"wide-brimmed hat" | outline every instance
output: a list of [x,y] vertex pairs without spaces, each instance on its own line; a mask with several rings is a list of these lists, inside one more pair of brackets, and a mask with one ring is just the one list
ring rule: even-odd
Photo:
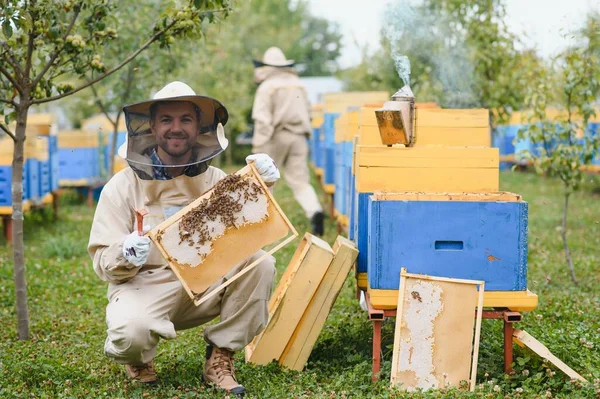
[[263,56],[262,60],[253,60],[255,68],[267,66],[278,68],[290,67],[294,65],[295,61],[290,59],[286,59],[285,55],[281,49],[277,47],[271,47],[266,50]]

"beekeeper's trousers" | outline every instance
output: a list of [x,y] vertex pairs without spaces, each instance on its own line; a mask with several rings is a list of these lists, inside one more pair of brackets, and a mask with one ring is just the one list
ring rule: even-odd
[[[176,331],[195,327],[208,322],[220,316],[219,322],[206,327],[204,331],[204,339],[212,345],[234,351],[243,349],[268,323],[268,303],[271,293],[275,270],[273,256],[267,256],[263,261],[210,299],[198,306],[194,304],[175,274],[169,269],[142,270],[130,280],[121,284],[111,284],[108,291],[109,303],[106,310],[107,336],[105,343],[105,354],[121,364],[140,365],[147,363],[155,357],[159,338],[171,339],[176,337]],[[206,294],[266,252],[261,250],[235,267],[224,277],[207,289]]]
[[259,146],[253,148],[253,153],[266,153],[273,159],[283,175],[286,182],[291,189],[296,200],[300,204],[309,220],[316,212],[322,212],[323,210],[316,193],[313,187],[310,183],[310,177],[308,167],[308,159],[309,149],[305,135],[286,132],[275,132],[270,141],[263,145]]

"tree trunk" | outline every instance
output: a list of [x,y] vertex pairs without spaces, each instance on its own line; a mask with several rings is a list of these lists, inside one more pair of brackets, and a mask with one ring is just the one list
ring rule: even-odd
[[565,196],[565,200],[563,213],[562,228],[561,233],[563,241],[565,253],[566,258],[572,280],[576,284],[578,283],[576,278],[574,269],[568,245],[567,232],[566,230],[567,226],[567,217],[569,198],[570,194],[566,192]]
[[23,184],[24,143],[26,138],[26,129],[28,106],[21,106],[17,108],[17,123],[15,135],[14,149],[12,167],[12,222],[14,276],[16,300],[16,307],[18,323],[18,333],[19,339],[24,340],[29,339],[29,320],[26,275],[24,253],[23,220]]

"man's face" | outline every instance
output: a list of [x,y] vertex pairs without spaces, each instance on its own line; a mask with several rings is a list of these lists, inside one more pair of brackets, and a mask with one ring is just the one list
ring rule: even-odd
[[159,156],[162,156],[160,149],[171,159],[163,159],[163,163],[169,161],[177,165],[176,161],[181,160],[183,164],[188,161],[192,149],[196,142],[197,137],[199,133],[199,123],[194,105],[189,102],[169,102],[162,104],[158,104],[154,118],[150,122],[151,131],[155,134],[157,143],[159,147]]

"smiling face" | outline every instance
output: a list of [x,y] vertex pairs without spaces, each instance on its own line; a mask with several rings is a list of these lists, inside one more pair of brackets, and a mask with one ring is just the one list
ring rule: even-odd
[[198,112],[194,104],[190,102],[180,102],[166,102],[156,104],[153,114],[150,120],[151,131],[155,135],[158,146],[157,152],[162,161],[167,165],[180,165],[188,163],[192,153],[192,149],[196,143],[199,132]]

